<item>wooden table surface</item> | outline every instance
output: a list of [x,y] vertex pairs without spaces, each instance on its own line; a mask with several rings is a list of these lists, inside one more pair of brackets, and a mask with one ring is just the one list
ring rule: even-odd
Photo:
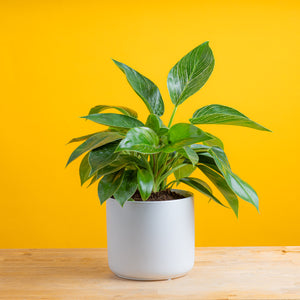
[[214,248],[197,248],[195,266],[189,274],[181,278],[164,281],[131,281],[116,277],[108,268],[106,249],[52,249],[0,250],[0,299],[122,299],[184,299],[188,300],[201,299],[300,299],[300,247],[240,247],[234,248],[216,247]]

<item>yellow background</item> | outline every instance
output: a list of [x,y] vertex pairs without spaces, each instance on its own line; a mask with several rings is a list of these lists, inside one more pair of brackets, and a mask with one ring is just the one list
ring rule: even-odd
[[95,131],[101,126],[78,118],[93,106],[99,104],[126,105],[138,111],[142,120],[146,118],[147,108],[131,89],[124,77],[109,58],[114,58],[129,65],[151,79],[159,86],[166,104],[166,112],[163,120],[167,121],[173,109],[166,86],[166,78],[171,67],[183,56],[200,43],[209,40],[215,56],[216,63],[214,72],[202,90],[187,100],[178,110],[174,122],[187,121],[194,111],[202,106],[215,103],[231,106],[274,131],[269,133],[241,127],[209,125],[202,128],[222,138],[233,170],[256,189],[260,199],[260,214],[248,203],[241,201],[239,221],[235,217],[233,212],[208,202],[206,198],[196,192],[196,246],[300,245],[299,144],[299,69],[300,65],[299,52],[299,1],[98,1],[1,1],[0,10],[1,37],[0,42],[1,145],[0,170],[0,248],[45,247],[106,247],[105,207],[100,207],[95,186],[89,189],[79,187],[78,161],[64,168],[67,159],[75,145],[66,145],[69,139]]

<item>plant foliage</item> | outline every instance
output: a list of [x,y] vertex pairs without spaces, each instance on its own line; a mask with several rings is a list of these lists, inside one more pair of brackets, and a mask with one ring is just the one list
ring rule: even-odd
[[[160,118],[164,112],[164,103],[158,87],[150,80],[125,64],[112,60],[125,75],[131,87],[144,102],[150,113],[145,123],[138,119],[138,114],[130,108],[104,105],[99,105],[92,108],[87,116],[82,117],[96,123],[108,126],[106,130],[73,139],[69,142],[82,142],[72,153],[67,164],[85,153],[79,168],[81,185],[90,179],[90,185],[98,181],[98,193],[101,204],[113,196],[122,206],[138,191],[145,202],[153,192],[163,191],[181,183],[188,185],[206,196],[218,204],[225,206],[213,193],[209,185],[200,179],[191,176],[195,170],[200,170],[221,193],[234,213],[238,216],[238,197],[252,204],[258,209],[258,197],[253,188],[234,173],[231,168],[224,150],[223,142],[217,137],[200,129],[197,125],[208,124],[217,124],[242,126],[264,131],[271,131],[263,126],[253,121],[235,109],[221,105],[209,105],[198,109],[189,120],[190,122],[172,125],[174,116],[179,105],[195,93],[206,83],[214,68],[214,57],[207,41],[194,49],[181,59],[171,70],[168,75],[167,84],[171,100],[175,106],[167,127]],[[107,113],[106,110],[114,110],[118,113]]]

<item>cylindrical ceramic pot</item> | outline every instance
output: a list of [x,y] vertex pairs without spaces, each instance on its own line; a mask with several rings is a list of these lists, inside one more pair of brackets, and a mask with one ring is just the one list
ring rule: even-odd
[[108,199],[106,204],[107,220],[107,228],[108,260],[110,269],[118,276],[129,279],[140,280],[157,280],[168,279],[182,276],[192,269],[194,262],[194,207],[193,194],[180,190],[174,190],[184,197],[181,199],[162,201],[127,201],[123,207],[114,199]]

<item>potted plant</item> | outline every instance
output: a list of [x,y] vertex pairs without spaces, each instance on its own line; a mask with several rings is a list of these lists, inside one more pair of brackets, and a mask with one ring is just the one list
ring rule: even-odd
[[[198,125],[205,124],[215,124],[243,126],[265,131],[270,131],[231,107],[214,104],[200,108],[190,117],[189,122],[173,124],[173,119],[177,109],[186,99],[195,93],[206,83],[214,68],[214,57],[207,41],[194,49],[185,56],[170,70],[167,81],[167,85],[174,109],[167,126],[160,118],[164,112],[164,103],[158,87],[150,80],[125,64],[112,60],[126,76],[128,82],[147,107],[150,113],[145,122],[140,121],[136,112],[129,108],[121,106],[98,105],[92,108],[87,116],[83,118],[109,127],[104,130],[74,139],[69,142],[83,142],[72,153],[67,164],[85,153],[80,165],[80,172],[81,185],[90,179],[90,184],[98,182],[98,194],[101,205],[106,201],[107,220],[108,258],[110,268],[116,275],[130,279],[149,280],[167,279],[182,276],[192,268],[194,261],[194,220],[193,193],[172,188],[182,183],[198,191],[220,205],[230,207],[237,217],[239,204],[238,197],[252,204],[258,209],[258,196],[251,186],[241,179],[232,171],[225,153],[222,141],[217,137],[200,129]],[[228,203],[224,204],[215,196],[207,183],[190,175],[198,168],[221,193]],[[106,113],[110,109],[118,113]]]

